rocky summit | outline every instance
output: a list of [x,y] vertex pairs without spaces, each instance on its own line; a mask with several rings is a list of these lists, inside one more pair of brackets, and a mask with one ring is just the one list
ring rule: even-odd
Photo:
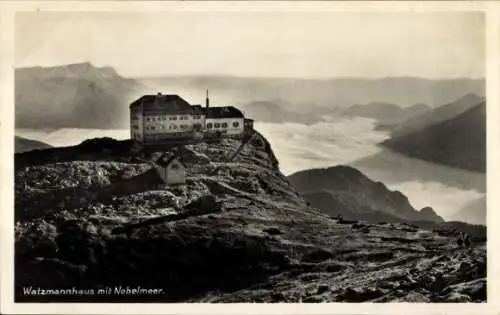
[[167,147],[143,148],[129,141],[94,139],[73,147],[47,149],[15,154],[15,264],[16,302],[51,301],[84,301],[107,302],[122,301],[171,302],[486,302],[486,253],[484,236],[474,236],[469,247],[461,246],[457,241],[456,232],[429,221],[425,227],[403,222],[385,222],[371,223],[330,216],[309,206],[280,171],[278,162],[265,138],[261,136],[248,143],[234,159],[227,161],[242,143],[237,139],[186,145],[176,151],[187,168],[186,184],[164,187],[149,162],[172,149]]

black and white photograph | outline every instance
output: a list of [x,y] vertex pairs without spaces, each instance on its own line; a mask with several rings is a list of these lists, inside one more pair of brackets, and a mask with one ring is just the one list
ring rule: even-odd
[[487,15],[485,9],[441,10],[411,8],[378,10],[327,10],[327,5],[307,7],[285,2],[242,6],[236,2],[188,3],[154,10],[162,1],[151,3],[153,10],[135,10],[131,0],[129,10],[82,9],[22,10],[13,13],[12,116],[12,207],[1,210],[12,213],[12,296],[14,304],[147,303],[268,303],[327,304],[443,303],[486,304],[491,300],[487,258],[488,214],[487,176],[493,176],[487,159],[487,107],[491,107],[487,91]]

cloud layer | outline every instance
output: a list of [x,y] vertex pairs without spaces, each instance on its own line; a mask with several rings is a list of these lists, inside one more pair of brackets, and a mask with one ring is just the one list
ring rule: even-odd
[[[388,137],[387,132],[373,131],[374,121],[369,119],[341,117],[343,118],[332,118],[328,121],[308,126],[294,123],[277,124],[271,123],[256,123],[256,129],[269,140],[276,155],[280,162],[280,168],[285,175],[304,169],[327,167],[343,164],[350,165],[357,168],[373,180],[381,181],[391,189],[403,192],[409,199],[412,205],[417,208],[432,206],[438,214],[448,219],[465,206],[484,195],[485,183],[485,175],[460,170],[408,158],[380,148],[377,144]],[[67,146],[77,144],[88,138],[108,136],[117,139],[129,139],[129,130],[65,129],[53,131],[37,131],[25,129],[17,129],[16,134],[23,137],[44,142],[54,146]]]
[[287,175],[303,169],[327,167],[343,164],[350,165],[357,168],[373,180],[380,181],[387,185],[391,190],[399,190],[407,196],[413,206],[420,209],[426,206],[432,206],[438,214],[448,219],[469,203],[484,195],[485,187],[485,175],[465,171],[409,158],[386,150],[376,145],[388,137],[387,132],[373,131],[374,123],[371,119],[357,118],[333,118],[330,122],[320,123],[310,126],[288,123],[284,124],[256,123],[256,128],[268,138],[280,162],[280,167],[283,173]]

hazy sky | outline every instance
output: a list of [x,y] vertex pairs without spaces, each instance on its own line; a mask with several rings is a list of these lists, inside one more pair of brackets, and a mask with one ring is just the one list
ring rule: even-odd
[[135,13],[102,12],[98,13],[34,12],[16,13],[16,66],[21,67],[39,65],[44,66],[89,61],[98,66],[111,66],[124,76],[212,74],[227,74],[241,76],[290,77],[366,77],[415,76],[431,78],[484,77],[485,51],[485,18],[483,13],[467,12],[414,13],[392,12],[368,13],[342,12],[193,12]]

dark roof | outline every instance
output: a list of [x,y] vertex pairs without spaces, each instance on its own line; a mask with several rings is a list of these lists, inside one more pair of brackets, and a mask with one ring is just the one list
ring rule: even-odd
[[222,107],[213,107],[205,108],[205,114],[206,118],[243,118],[244,116],[242,112],[238,109],[232,106],[226,106]]
[[175,154],[171,154],[165,153],[163,155],[159,157],[156,161],[156,164],[162,167],[166,167],[172,162],[177,159],[185,168],[184,162],[183,164],[179,156]]
[[179,96],[177,95],[167,95],[159,94],[157,95],[145,95],[141,97],[132,103],[131,103],[130,107],[140,106],[142,103],[144,111],[154,112],[183,113],[190,114],[193,110],[190,104]]
[[193,114],[196,115],[203,115],[204,113],[203,109],[201,105],[192,105],[191,108],[192,106]]

